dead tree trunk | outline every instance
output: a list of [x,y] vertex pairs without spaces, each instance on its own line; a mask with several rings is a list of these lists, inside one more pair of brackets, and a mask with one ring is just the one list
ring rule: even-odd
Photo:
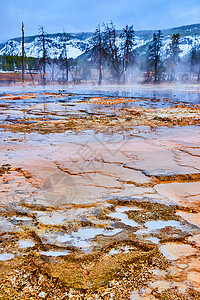
[[22,80],[24,83],[25,79],[25,61],[24,57],[25,59],[24,43],[24,24],[22,21]]
[[69,77],[69,67],[68,63],[67,50],[67,39],[65,31],[64,31],[63,35],[64,41],[64,46],[63,44],[64,48],[64,67],[66,75],[66,83],[68,83]]
[[42,81],[43,85],[46,85],[46,55],[45,42],[44,31],[42,34],[42,42],[43,56],[43,60],[42,58],[43,62],[43,68]]
[[98,85],[101,85],[102,83],[102,44],[101,29],[99,24],[99,31],[98,29],[99,37],[99,78]]

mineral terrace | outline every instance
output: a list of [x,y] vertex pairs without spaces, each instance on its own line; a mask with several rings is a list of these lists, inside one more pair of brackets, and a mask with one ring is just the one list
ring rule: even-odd
[[0,299],[130,299],[134,300],[167,299],[200,300],[200,139],[199,122],[200,118],[199,91],[189,93],[175,97],[160,93],[155,96],[147,90],[142,96],[131,93],[114,93],[104,90],[98,92],[81,90],[75,91],[68,89],[59,90],[55,88],[43,90],[29,89],[0,93],[0,282]]

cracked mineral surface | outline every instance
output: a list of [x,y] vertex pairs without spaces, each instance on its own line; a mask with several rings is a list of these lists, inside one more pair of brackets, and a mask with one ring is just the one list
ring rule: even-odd
[[0,93],[0,281],[0,299],[155,299],[200,299],[200,140],[199,121],[200,117],[199,90],[186,89],[171,91],[161,87],[154,91],[149,87],[124,91],[119,87],[113,90],[106,86],[98,90],[94,88],[72,88],[59,90],[55,87],[50,87],[45,90],[28,87],[24,90],[15,88]]

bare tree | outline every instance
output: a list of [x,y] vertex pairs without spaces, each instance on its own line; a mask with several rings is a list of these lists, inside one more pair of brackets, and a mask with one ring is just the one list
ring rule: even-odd
[[25,79],[25,58],[24,43],[24,24],[22,21],[22,29],[21,27],[22,33],[22,80],[24,83]]
[[102,26],[98,25],[92,38],[92,50],[91,48],[92,53],[92,57],[95,62],[97,62],[99,71],[99,77],[98,84],[101,85],[102,81],[102,63],[104,48],[103,50],[102,40],[101,27]]
[[69,77],[69,67],[67,53],[67,37],[65,31],[63,33],[63,51],[62,55],[64,66],[66,78],[66,83],[68,83]]
[[122,61],[121,57],[120,48],[117,42],[116,30],[115,27],[112,22],[109,24],[104,25],[104,30],[102,34],[103,38],[103,40],[102,38],[103,44],[104,54],[107,60],[111,67],[112,73],[113,71],[113,76],[117,79],[117,83],[119,84],[121,80],[121,77],[123,73],[122,65]]
[[39,30],[40,36],[39,34],[38,42],[40,46],[42,49],[42,60],[41,58],[42,66],[42,84],[45,85],[46,85],[46,72],[47,56],[47,51],[48,45],[50,42],[50,41],[47,36],[47,34],[44,30],[44,27],[42,26],[40,26]]

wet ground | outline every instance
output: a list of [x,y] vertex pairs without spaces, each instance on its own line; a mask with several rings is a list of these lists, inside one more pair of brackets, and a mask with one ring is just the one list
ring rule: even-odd
[[173,90],[162,88],[114,88],[104,87],[100,89],[90,88],[59,88],[55,87],[44,90],[36,88],[1,90],[0,101],[0,276],[2,283],[0,287],[0,299],[189,299],[200,299],[200,133],[199,128],[200,110],[199,89],[177,87]]

